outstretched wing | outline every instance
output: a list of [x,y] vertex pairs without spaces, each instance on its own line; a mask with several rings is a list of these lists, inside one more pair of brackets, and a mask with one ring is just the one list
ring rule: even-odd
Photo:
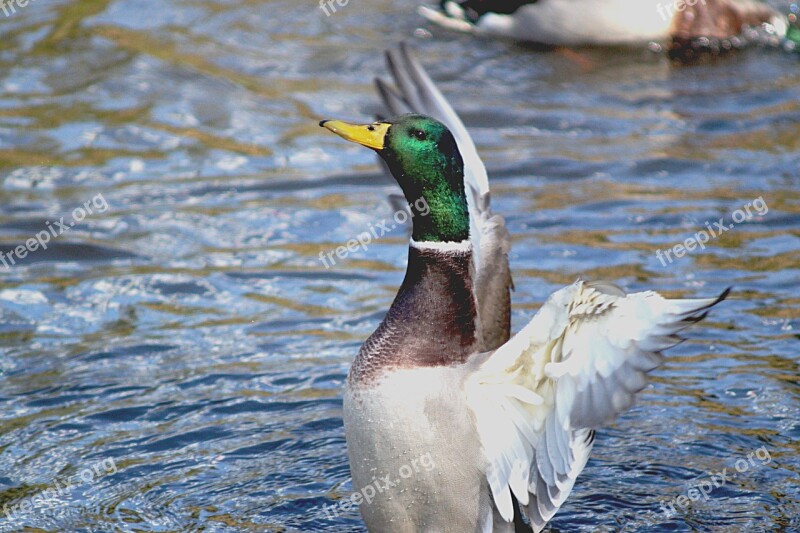
[[476,413],[478,429],[487,460],[487,478],[495,503],[503,518],[509,521],[513,518],[512,493],[526,509],[535,531],[541,530],[567,498],[578,475],[586,464],[593,441],[594,429],[610,421],[632,405],[635,393],[647,386],[646,374],[660,365],[663,360],[660,352],[680,342],[679,331],[705,317],[707,310],[727,296],[727,290],[717,298],[669,300],[652,291],[628,295],[611,284],[578,281],[552,295],[526,327],[484,361],[467,384],[468,401]]
[[508,340],[510,324],[510,291],[512,284],[508,260],[510,240],[503,218],[492,213],[490,206],[490,194],[487,174],[473,141],[459,117],[405,44],[401,44],[398,49],[387,51],[387,61],[396,86],[392,86],[380,79],[376,80],[378,90],[388,111],[393,115],[397,115],[412,112],[431,116],[446,125],[456,139],[465,167],[465,185],[470,215],[470,237],[473,247],[473,260],[475,268],[474,285],[483,342],[483,351],[493,350]]

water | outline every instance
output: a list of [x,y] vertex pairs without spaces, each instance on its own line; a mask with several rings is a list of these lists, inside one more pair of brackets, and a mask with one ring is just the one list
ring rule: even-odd
[[[0,502],[11,507],[0,519],[0,531],[364,531],[356,510],[327,518],[322,508],[351,495],[341,418],[341,391],[349,362],[389,305],[406,266],[406,231],[402,227],[326,270],[318,257],[394,213],[388,197],[399,189],[381,174],[370,151],[345,143],[317,126],[319,118],[369,119],[378,106],[370,80],[386,73],[381,50],[409,38],[471,129],[490,171],[495,209],[505,215],[514,238],[514,329],[520,328],[550,292],[580,276],[608,279],[634,291],[652,287],[669,295],[715,295],[731,284],[736,291],[668,360],[632,411],[600,433],[594,455],[552,527],[560,531],[788,531],[800,529],[798,335],[800,240],[800,72],[797,55],[757,49],[707,64],[677,69],[647,50],[545,51],[435,31],[427,38],[412,2],[354,0],[327,18],[315,2],[39,0],[0,20],[0,248],[7,253],[63,218],[67,231],[0,274]],[[662,265],[657,256],[723,217],[728,224],[749,201],[752,216],[700,249]],[[751,453],[745,470],[668,519],[661,508],[727,467],[729,475]]]

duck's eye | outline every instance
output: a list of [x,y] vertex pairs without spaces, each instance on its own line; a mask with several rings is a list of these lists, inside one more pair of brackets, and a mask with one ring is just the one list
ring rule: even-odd
[[412,136],[421,141],[422,141],[426,140],[427,136],[425,132],[421,130],[414,130],[411,132]]

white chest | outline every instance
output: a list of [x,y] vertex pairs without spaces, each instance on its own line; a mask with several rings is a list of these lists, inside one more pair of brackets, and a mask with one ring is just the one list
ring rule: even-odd
[[426,368],[393,372],[373,387],[345,393],[344,418],[354,489],[362,494],[361,513],[371,531],[470,531],[478,519],[483,479],[480,447],[474,424],[474,418],[465,403],[458,370],[450,368]]

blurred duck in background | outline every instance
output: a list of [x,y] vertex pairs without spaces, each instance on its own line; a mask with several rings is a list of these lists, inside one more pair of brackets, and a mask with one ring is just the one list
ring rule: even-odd
[[792,12],[786,16],[764,3],[756,0],[442,0],[439,9],[420,6],[420,13],[432,22],[450,29],[484,35],[497,36],[548,45],[563,46],[596,45],[631,45],[650,42],[665,44],[672,50],[700,45],[733,49],[741,42],[738,38],[748,28],[761,29],[768,36],[794,47],[800,40],[797,29],[797,4],[792,5]]

